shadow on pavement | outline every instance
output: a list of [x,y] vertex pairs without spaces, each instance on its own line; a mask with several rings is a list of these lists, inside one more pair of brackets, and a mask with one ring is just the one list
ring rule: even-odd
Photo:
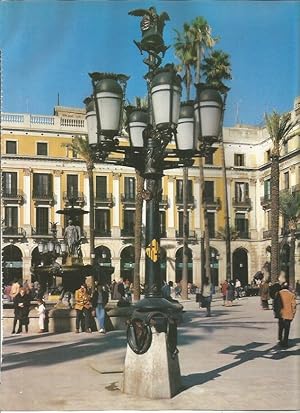
[[289,342],[289,350],[284,350],[276,345],[266,350],[258,350],[257,347],[263,346],[269,343],[253,342],[243,346],[235,346],[237,345],[230,346],[218,352],[224,354],[233,354],[237,360],[233,362],[210,371],[202,373],[196,373],[185,376],[182,376],[183,387],[182,392],[192,387],[203,384],[209,381],[214,380],[219,377],[221,377],[221,373],[258,358],[262,358],[274,360],[280,360],[292,356],[300,356],[300,347],[292,349],[300,343],[300,339],[291,339]]
[[2,369],[0,370],[4,371],[21,368],[28,367],[46,366],[70,361],[103,353],[107,351],[115,350],[123,348],[125,352],[126,346],[126,338],[123,331],[113,333],[113,340],[107,336],[96,336],[80,341],[73,342],[69,344],[59,345],[54,341],[51,341],[45,349],[29,351],[22,353],[17,353],[4,354],[3,358]]

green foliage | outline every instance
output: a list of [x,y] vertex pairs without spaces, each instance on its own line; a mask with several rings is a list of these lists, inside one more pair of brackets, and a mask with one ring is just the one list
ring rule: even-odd
[[80,136],[76,136],[72,139],[72,143],[64,144],[62,146],[69,148],[74,151],[77,155],[84,160],[87,166],[87,170],[90,171],[94,168],[93,152],[89,145],[89,142],[87,137]]
[[266,124],[267,129],[273,144],[273,148],[272,153],[278,155],[280,150],[281,145],[287,142],[289,133],[295,125],[291,122],[291,118],[290,113],[280,114],[274,110],[271,114],[265,114],[265,118]]
[[292,193],[288,191],[285,191],[280,193],[280,212],[288,221],[291,229],[295,229],[298,221],[300,220],[300,192],[298,192]]
[[220,50],[216,50],[212,51],[210,55],[204,58],[204,61],[202,66],[203,72],[206,78],[206,83],[216,88],[220,93],[225,94],[231,89],[222,82],[225,80],[231,80],[232,78],[231,73],[230,56],[226,53]]

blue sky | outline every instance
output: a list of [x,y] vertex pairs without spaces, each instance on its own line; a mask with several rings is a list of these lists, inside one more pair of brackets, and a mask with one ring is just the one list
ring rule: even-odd
[[[189,22],[199,15],[205,17],[212,28],[213,35],[222,37],[216,48],[230,53],[233,73],[224,124],[229,126],[239,122],[256,125],[263,121],[263,114],[274,109],[281,112],[292,109],[294,97],[300,94],[300,55],[299,50],[300,28],[300,1],[177,0],[136,1],[124,0],[42,0],[30,1],[0,1],[0,46],[2,50],[2,71],[3,87],[2,110],[6,112],[52,114],[59,92],[61,105],[83,107],[82,100],[92,92],[88,72],[101,71],[124,73],[131,76],[127,90],[128,99],[145,95],[146,89],[143,77],[147,67],[142,63],[143,59],[132,40],[140,40],[139,18],[128,16],[128,11],[137,8],[147,8],[154,4],[158,11],[167,11],[171,19],[165,26],[164,36],[166,45],[172,45],[175,36],[174,28],[181,30],[184,22]],[[169,49],[163,63],[175,61],[173,49]]]

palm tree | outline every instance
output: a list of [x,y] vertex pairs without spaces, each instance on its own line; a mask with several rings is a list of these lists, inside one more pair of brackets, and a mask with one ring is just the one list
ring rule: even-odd
[[[229,80],[232,78],[231,73],[231,67],[228,54],[220,50],[215,50],[208,56],[204,58],[203,68],[203,72],[206,78],[206,83],[215,88],[224,96],[223,101],[224,102],[223,109],[223,119],[224,117],[225,105],[228,91],[231,89],[222,82],[225,80]],[[227,176],[224,145],[222,129],[221,128],[220,147],[222,162],[224,201],[224,215],[226,234],[225,240],[226,246],[226,280],[231,280],[231,245],[230,243],[231,239],[229,211],[229,204],[227,186]]]
[[[207,49],[211,49],[216,43],[217,39],[211,36],[211,29],[206,20],[202,16],[198,16],[191,22],[190,26],[187,27],[188,37],[192,45],[191,49],[194,57],[193,66],[195,69],[195,79],[197,84],[200,83],[201,73],[201,64]],[[208,227],[207,207],[205,197],[205,192],[204,169],[202,156],[199,159],[199,176],[201,196],[204,220],[204,234],[205,256],[205,265],[206,275],[211,282],[210,261],[210,247]]]
[[282,115],[274,111],[270,114],[265,114],[266,127],[272,141],[271,156],[271,231],[271,281],[275,282],[279,273],[279,241],[278,237],[279,223],[279,162],[281,146],[288,140],[288,135],[294,125],[290,120],[290,114],[288,113]]
[[[95,242],[94,235],[94,190],[93,173],[94,165],[93,152],[89,146],[89,142],[87,137],[79,136],[75,136],[72,140],[71,144],[63,145],[69,148],[81,158],[85,161],[87,173],[88,174],[89,190],[90,217],[89,235],[90,243],[90,264],[93,265],[94,263]],[[94,287],[94,280],[92,277],[92,283]]]
[[300,220],[300,193],[298,192],[293,193],[289,192],[284,192],[280,194],[280,212],[286,220],[288,225],[288,228],[290,232],[290,246],[289,269],[289,282],[292,288],[295,288],[295,253],[296,235],[297,225]]
[[[192,44],[189,38],[189,25],[185,23],[184,26],[184,32],[182,33],[175,29],[176,37],[174,46],[175,50],[175,54],[179,59],[181,64],[178,67],[178,71],[184,71],[183,79],[186,91],[186,100],[190,101],[190,93],[192,78],[191,67],[195,59],[192,52]],[[183,299],[188,299],[188,294],[188,238],[189,234],[188,229],[188,193],[187,189],[188,185],[188,167],[184,167],[183,170],[183,264],[181,284],[182,292],[181,294]]]

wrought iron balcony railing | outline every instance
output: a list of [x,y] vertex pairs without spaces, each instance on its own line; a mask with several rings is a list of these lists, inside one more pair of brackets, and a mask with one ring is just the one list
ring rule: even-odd
[[246,231],[238,231],[238,233],[237,238],[242,239],[251,239],[251,235],[250,232]]
[[133,237],[134,235],[134,228],[124,228],[122,229],[121,230],[121,236],[124,237]]
[[111,237],[111,230],[109,229],[105,230],[95,229],[94,232],[95,237]]
[[[196,239],[196,232],[193,230],[189,230],[188,237],[188,239]],[[176,238],[178,238],[182,239],[183,237],[183,231],[182,229],[180,230],[176,230],[175,234]]]
[[77,205],[75,204],[83,205],[85,200],[84,195],[82,192],[77,191],[73,192],[72,192],[67,191],[63,192],[63,201],[68,205]]
[[263,232],[263,237],[264,239],[268,239],[271,238],[271,230],[266,230],[264,231]]
[[[188,208],[194,208],[195,202],[194,196],[190,195],[189,195],[187,200]],[[183,197],[178,195],[176,197],[176,205],[179,207],[183,207]]]
[[10,237],[20,237],[25,238],[26,236],[26,232],[23,228],[14,226],[8,226],[4,228],[2,232],[3,236],[5,237],[9,236]]
[[270,204],[271,200],[271,194],[265,194],[262,198],[261,196],[260,202],[261,200],[261,205],[263,208],[267,208]]
[[53,237],[53,233],[52,235],[50,228],[46,227],[32,227],[32,237],[44,237],[48,238],[49,237]]
[[219,197],[214,198],[210,197],[209,197],[205,199],[206,205],[208,207],[211,209],[220,209],[221,205],[221,201]]
[[95,204],[100,205],[102,205],[112,207],[113,205],[113,197],[112,193],[96,193],[94,200]]
[[18,189],[12,190],[5,190],[5,188],[2,194],[2,199],[5,204],[9,202],[10,203],[15,203],[22,204],[24,200],[23,192]]
[[238,197],[233,197],[232,200],[232,204],[234,208],[240,208],[251,209],[251,199],[249,197],[245,197],[241,199],[237,198]]
[[131,205],[135,205],[136,199],[136,195],[134,194],[128,194],[124,193],[126,194],[121,194],[121,202],[124,204]]

